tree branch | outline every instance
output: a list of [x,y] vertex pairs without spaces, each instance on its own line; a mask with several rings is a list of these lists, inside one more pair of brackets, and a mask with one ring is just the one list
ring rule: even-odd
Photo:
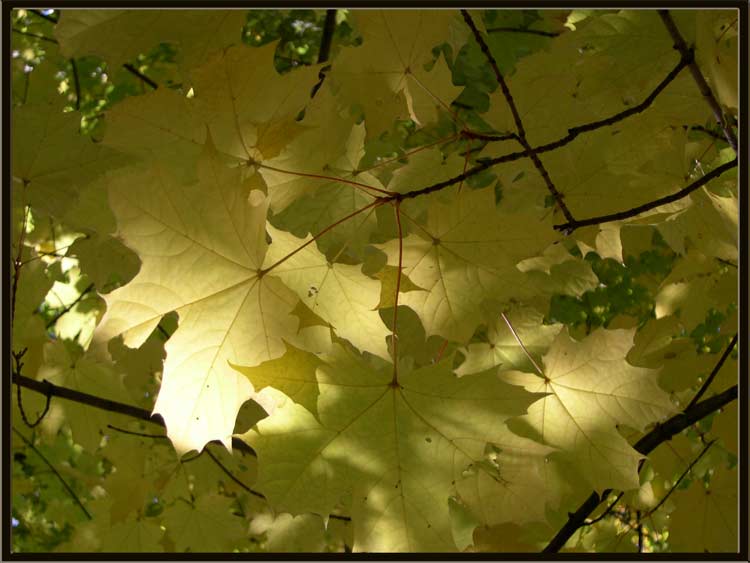
[[327,9],[324,24],[322,36],[317,61],[318,64],[324,63],[329,59],[331,46],[333,37],[335,31],[337,10],[335,9]]
[[580,220],[576,220],[553,226],[556,230],[570,233],[581,227],[600,224],[634,217],[644,212],[681,199],[737,165],[737,158],[719,166],[707,174],[681,190],[673,194],[657,199],[645,204],[623,211],[605,215]]
[[557,189],[540,159],[528,142],[523,124],[519,113],[511,93],[494,57],[491,53],[487,44],[484,40],[467,10],[462,9],[461,13],[466,23],[471,30],[477,42],[493,70],[497,81],[512,114],[517,131],[518,141],[529,154],[528,155],[537,169],[545,184],[568,222],[575,221],[563,200],[563,196]]
[[94,283],[90,283],[76,299],[62,310],[46,323],[45,328],[48,329],[54,325],[60,318],[66,314],[86,296],[94,287]]
[[23,31],[16,28],[12,28],[12,32],[17,33],[17,34],[34,38],[51,43],[58,44],[58,42],[56,39],[45,36],[41,34],[37,34],[32,32]]
[[631,116],[642,112],[650,106],[661,92],[672,82],[683,68],[688,65],[689,59],[683,56],[677,64],[668,74],[640,104],[629,108],[607,118],[570,128],[565,136],[555,141],[534,147],[530,151],[526,150],[510,153],[483,161],[476,166],[457,176],[420,189],[403,194],[401,198],[413,198],[438,191],[463,181],[468,178],[496,165],[516,161],[529,156],[533,150],[536,155],[555,150],[565,146],[577,138],[580,134],[593,131],[605,127],[610,126]]
[[[48,381],[38,381],[14,372],[11,380],[18,385],[32,390],[41,394],[53,396],[83,404],[96,408],[142,420],[164,427],[167,427],[160,415],[153,415],[149,410],[107,399],[72,389],[56,385]],[[255,451],[239,438],[232,437],[232,447],[256,457]]]
[[[738,386],[735,385],[721,393],[694,405],[669,419],[664,424],[659,424],[652,430],[644,436],[633,446],[635,450],[646,456],[658,446],[701,419],[736,399],[738,394]],[[568,520],[544,549],[541,553],[554,553],[559,551],[575,532],[579,528],[585,524],[585,520],[611,491],[611,489],[606,489],[601,496],[595,491],[588,497],[574,513],[569,514]]]
[[505,32],[526,34],[530,34],[553,38],[558,36],[561,34],[558,32],[552,32],[522,28],[504,27],[495,27],[491,28],[486,28],[487,33],[492,33]]
[[[689,67],[692,76],[698,87],[700,92],[707,102],[718,124],[721,128],[727,141],[737,154],[738,147],[736,135],[729,126],[726,118],[697,64],[691,56]],[[674,42],[674,48],[681,53],[684,58],[689,49],[668,10],[661,9],[658,13]]]
[[92,520],[92,517],[68,483],[63,478],[47,458],[35,447],[33,443],[14,427],[11,429],[26,445],[36,453],[55,475],[72,498],[80,508],[87,518],[88,520]]
[[81,98],[79,77],[76,63],[74,58],[71,58],[70,61],[74,83],[76,98],[75,109],[76,111],[80,110],[80,96]]
[[58,18],[45,14],[39,10],[33,9],[29,9],[28,12],[31,13],[40,18],[48,21],[54,24],[58,24]]
[[644,518],[648,517],[659,509],[677,488],[687,475],[697,463],[707,452],[716,441],[717,440],[712,440],[705,445],[703,449],[696,458],[692,461],[666,494],[653,508],[648,511]]
[[159,87],[157,83],[136,69],[132,64],[128,63],[123,63],[122,67],[145,83],[152,87],[155,91]]

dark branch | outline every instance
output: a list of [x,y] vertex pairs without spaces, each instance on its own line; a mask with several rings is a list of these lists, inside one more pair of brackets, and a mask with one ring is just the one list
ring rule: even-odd
[[[42,413],[40,414],[35,422],[31,423],[28,418],[24,409],[21,390],[21,386],[17,384],[17,404],[23,421],[26,426],[30,428],[34,428],[40,424],[48,412],[51,402],[51,396],[48,394],[46,398],[45,406]],[[21,352],[12,352],[15,364],[15,371],[21,373],[24,364],[22,359],[28,349],[24,348]]]
[[331,46],[336,24],[336,19],[337,9],[327,9],[325,19],[319,52],[318,54],[317,63],[321,64],[325,62],[329,59]]
[[497,141],[518,140],[518,135],[515,133],[510,133],[498,135],[499,134],[493,134],[483,133],[465,130],[460,133],[460,136],[466,139],[474,139],[488,141]]
[[139,71],[132,65],[128,63],[123,63],[122,67],[145,83],[152,87],[154,90],[158,89],[158,84],[154,81]]
[[[694,405],[669,419],[664,424],[659,424],[651,431],[644,436],[632,447],[641,454],[647,455],[662,443],[667,441],[677,434],[708,415],[736,399],[738,394],[738,386],[735,385],[721,393]],[[612,490],[608,488],[601,496],[595,491],[587,498],[575,512],[570,514],[568,520],[544,549],[542,553],[554,553],[559,551],[576,531],[585,524],[585,520]]]
[[92,516],[85,507],[67,482],[63,478],[60,474],[44,455],[35,447],[33,443],[14,427],[11,429],[26,445],[36,453],[55,475],[71,497],[81,509],[87,518],[87,519],[92,520]]
[[79,76],[78,74],[77,65],[74,58],[71,58],[70,61],[74,83],[75,92],[76,98],[75,108],[77,111],[80,110],[80,96],[81,98],[80,89]]
[[28,12],[29,12],[40,18],[48,21],[54,24],[58,24],[58,17],[54,17],[51,15],[44,14],[42,11],[34,9],[29,9]]
[[517,131],[518,141],[529,154],[528,155],[537,169],[545,184],[568,222],[575,221],[563,200],[563,196],[557,189],[540,159],[528,142],[523,124],[519,113],[511,93],[494,57],[467,10],[462,9],[461,13],[466,23],[471,30],[475,39],[488,61],[494,72],[497,81],[512,114]]
[[49,329],[51,327],[63,316],[66,314],[74,307],[94,288],[94,284],[90,283],[76,299],[57,314],[46,323],[45,328]]
[[[53,384],[48,381],[38,381],[14,372],[12,378],[13,383],[45,395],[54,396],[91,406],[99,409],[131,417],[165,427],[163,419],[158,415],[153,415],[148,410],[133,406]],[[253,449],[239,438],[232,438],[232,447],[254,456],[256,455]]]
[[58,40],[42,35],[31,32],[23,31],[12,27],[12,32],[16,33],[20,35],[31,37],[44,41],[56,44],[58,44]]
[[491,28],[486,28],[487,33],[495,33],[506,32],[513,33],[530,34],[553,38],[558,36],[561,34],[558,32],[551,32],[539,30],[527,29],[523,28],[501,27],[495,27]]
[[[698,87],[700,92],[709,105],[718,125],[720,126],[726,139],[732,147],[737,155],[738,148],[737,139],[726,118],[697,64],[691,57],[689,68],[692,76]],[[674,48],[681,53],[683,59],[690,50],[670,14],[668,10],[659,10],[658,12],[674,43]]]
[[687,409],[691,407],[701,398],[712,382],[715,377],[718,373],[733,349],[737,343],[738,335],[736,333],[725,350],[723,354],[704,383],[688,405]]
[[722,141],[726,141],[726,139],[723,135],[709,129],[703,126],[699,125],[683,125],[684,130],[692,130],[699,131],[715,139]]
[[683,68],[688,65],[688,61],[684,56],[669,73],[640,104],[601,120],[570,128],[567,135],[555,141],[534,147],[531,151],[526,150],[510,153],[491,159],[484,160],[476,166],[457,176],[420,189],[403,194],[402,198],[412,198],[438,191],[463,181],[470,177],[499,164],[516,161],[529,156],[533,153],[540,154],[561,148],[576,139],[580,134],[593,131],[616,123],[636,114],[640,113],[649,107],[660,93],[672,82]]
[[164,434],[155,434],[145,433],[134,431],[129,430],[118,427],[111,424],[107,424],[107,428],[111,429],[124,434],[141,437],[153,439],[168,439],[168,436]]
[[576,229],[581,227],[600,224],[634,217],[642,213],[669,203],[680,200],[725,172],[737,166],[737,158],[724,164],[716,168],[707,174],[681,190],[675,193],[627,210],[615,213],[573,221],[553,226],[557,230],[570,233]]

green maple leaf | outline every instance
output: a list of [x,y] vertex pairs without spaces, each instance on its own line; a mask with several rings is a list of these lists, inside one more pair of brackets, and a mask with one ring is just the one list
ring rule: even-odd
[[76,200],[80,189],[107,171],[122,165],[126,161],[124,157],[111,149],[95,143],[89,138],[79,134],[81,116],[76,112],[63,113],[64,104],[53,100],[47,103],[26,105],[14,110],[14,126],[12,130],[13,156],[12,172],[15,204],[29,204],[36,212],[61,217]]
[[209,144],[198,168],[199,181],[186,186],[164,176],[158,167],[113,178],[110,188],[110,203],[118,219],[120,235],[142,260],[140,272],[129,284],[106,295],[107,311],[97,331],[101,342],[122,334],[128,347],[141,345],[167,312],[176,311],[180,318],[178,328],[169,340],[161,389],[155,410],[163,415],[176,448],[181,454],[192,448],[200,450],[207,441],[221,438],[228,447],[238,408],[253,394],[249,383],[228,367],[227,360],[253,365],[284,354],[283,337],[294,341],[299,322],[291,313],[298,299],[278,278],[260,274],[268,246],[265,229],[268,200],[261,193],[242,186],[239,170],[226,168],[218,161],[216,152]]
[[448,108],[450,103],[460,92],[460,88],[453,86],[450,72],[443,58],[438,58],[429,72],[424,66],[433,62],[432,48],[443,42],[446,30],[456,13],[448,10],[429,14],[416,10],[405,10],[390,12],[384,11],[357,11],[352,14],[355,24],[363,39],[363,46],[342,51],[333,66],[330,77],[339,96],[349,103],[360,104],[364,110],[368,137],[376,135],[389,128],[394,119],[410,117],[419,123],[435,120],[435,108]]
[[241,42],[241,31],[246,18],[245,12],[237,10],[63,10],[59,22],[55,27],[55,35],[59,41],[62,55],[66,57],[79,57],[87,55],[101,56],[112,68],[116,68],[135,59],[137,55],[161,43],[176,43],[180,50],[180,63],[187,69],[206,61],[210,54]]
[[209,131],[218,151],[231,163],[259,163],[277,156],[305,128],[294,120],[308,101],[310,90],[316,81],[317,70],[311,67],[283,75],[278,75],[270,63],[273,57],[274,44],[262,48],[234,47],[213,56],[205,64],[192,72],[195,97],[189,98],[176,91],[160,89],[143,96],[130,98],[115,106],[107,115],[107,130],[103,143],[148,159],[157,159],[182,173],[187,178],[194,176],[190,167],[185,167],[184,162],[200,155]]
[[709,485],[705,486],[701,479],[695,479],[687,491],[679,491],[673,496],[676,507],[671,516],[669,528],[670,534],[670,542],[675,552],[725,552],[736,553],[738,546],[737,493],[737,478],[736,469],[730,470],[723,467],[716,467]]
[[[278,392],[279,403],[272,415],[242,437],[258,452],[260,467],[257,488],[266,494],[273,508],[294,513],[312,512],[326,516],[342,501],[350,506],[354,529],[354,549],[358,551],[453,551],[448,501],[467,466],[483,460],[486,441],[503,441],[503,420],[523,410],[533,396],[504,384],[491,375],[459,379],[451,373],[450,360],[411,371],[406,364],[401,364],[395,385],[392,365],[374,358],[370,361],[337,345],[315,371],[287,372],[296,385],[318,384],[317,417]],[[271,380],[264,372],[270,368],[275,375],[288,359],[284,357],[255,368],[238,368],[257,386]]]
[[[557,238],[552,228],[535,217],[520,213],[504,213],[502,208],[496,208],[493,189],[466,190],[457,195],[457,201],[450,204],[432,200],[426,225],[414,229],[414,233],[403,238],[402,270],[413,283],[424,290],[405,293],[398,302],[410,307],[416,311],[428,334],[438,334],[450,340],[466,342],[479,322],[485,296],[490,296],[499,301],[522,297],[531,289],[524,285],[524,277],[515,266],[520,259],[542,250]],[[399,241],[391,241],[379,246],[388,255],[388,265],[399,266]]]
[[183,499],[175,503],[164,512],[163,518],[167,533],[173,542],[177,551],[218,552],[225,552],[236,546],[240,542],[244,532],[244,523],[241,518],[231,515],[230,509],[234,499],[216,494],[202,495],[190,503]]
[[[272,201],[292,199],[292,203],[272,219],[273,225],[302,237],[309,233],[317,234],[338,220],[373,202],[372,192],[332,180],[297,177],[294,182],[287,183],[282,189],[280,184],[269,184],[269,191]],[[357,167],[364,154],[365,126],[361,124],[353,127],[346,143],[346,153],[329,166],[318,172],[384,190],[383,186],[374,175],[366,171],[358,172]],[[318,246],[325,252],[345,249],[356,255],[362,255],[364,246],[369,242],[370,236],[377,228],[377,220],[371,212],[361,217],[345,222],[319,240]],[[312,140],[303,135],[305,146]],[[283,188],[285,193],[281,198],[278,194]],[[303,164],[298,160],[295,164]]]
[[522,386],[530,392],[542,392],[550,394],[532,405],[528,414],[512,422],[511,428],[528,435],[544,444],[556,447],[578,468],[585,480],[598,490],[609,488],[630,489],[639,487],[638,464],[641,457],[616,430],[619,424],[642,431],[647,425],[658,421],[676,410],[667,395],[657,387],[653,371],[628,365],[624,358],[633,343],[633,330],[598,330],[581,342],[573,341],[565,331],[560,333],[544,358],[543,375],[519,372],[503,372],[500,376],[504,381]]

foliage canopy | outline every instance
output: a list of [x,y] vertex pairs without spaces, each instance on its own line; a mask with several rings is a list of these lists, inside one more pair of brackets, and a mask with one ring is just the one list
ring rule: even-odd
[[287,551],[422,552],[738,552],[737,333],[738,329],[737,10],[636,11],[550,10],[252,10],[17,10],[12,11],[12,149],[10,292],[12,370],[12,551],[134,552]]

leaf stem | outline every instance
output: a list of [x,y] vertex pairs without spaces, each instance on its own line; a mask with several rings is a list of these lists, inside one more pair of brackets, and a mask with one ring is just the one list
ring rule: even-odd
[[338,220],[321,231],[287,255],[271,265],[269,267],[259,270],[258,275],[262,276],[280,265],[300,251],[340,224],[353,217],[373,207],[381,205],[387,201],[390,201],[386,198],[379,198],[366,206],[359,209]]
[[363,190],[371,190],[389,196],[395,194],[393,192],[351,180],[337,177],[310,173],[295,172],[275,167],[262,163],[256,163],[258,167],[289,175],[319,179],[350,185],[359,189],[371,197],[377,197],[370,193]]
[[527,357],[533,365],[541,377],[545,377],[544,373],[540,367],[529,352],[525,346],[508,318],[504,312],[500,312],[502,317],[515,339],[520,346]]
[[398,264],[398,268],[395,292],[394,301],[393,326],[392,331],[393,355],[393,376],[392,385],[398,384],[398,336],[397,331],[398,309],[398,302],[401,282],[403,253],[403,235],[400,217],[400,202],[396,202],[394,206],[395,214],[398,230],[398,241],[399,247]]

